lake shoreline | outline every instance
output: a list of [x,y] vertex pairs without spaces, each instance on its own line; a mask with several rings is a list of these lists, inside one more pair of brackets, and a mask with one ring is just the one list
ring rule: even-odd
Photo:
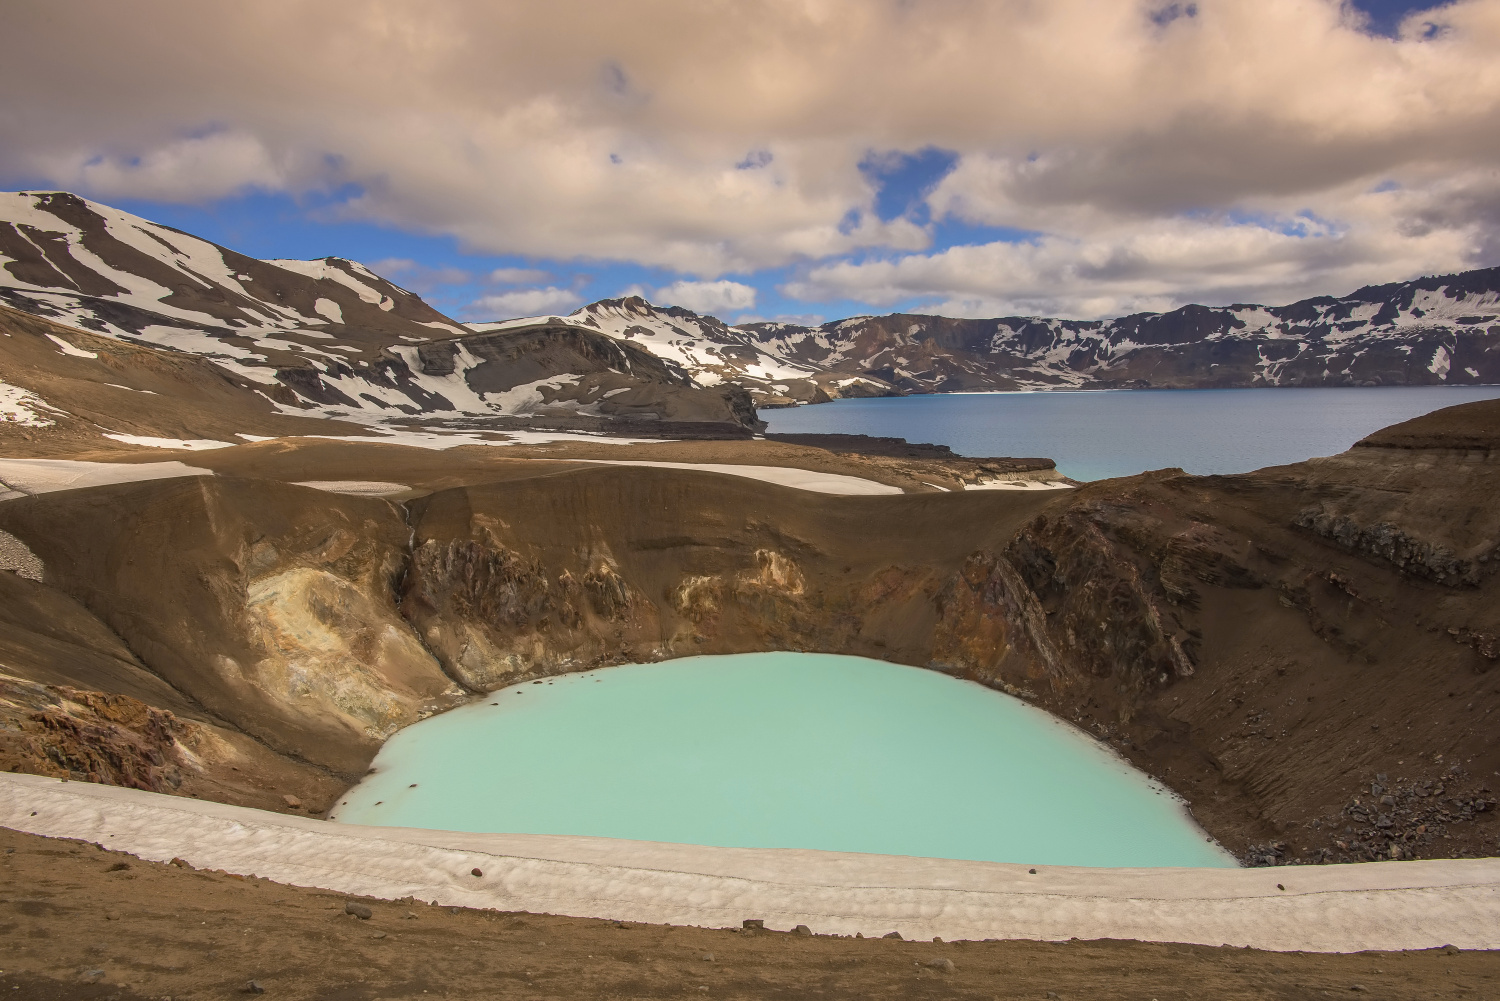
[[77,838],[150,860],[180,859],[188,866],[389,900],[433,900],[444,906],[522,911],[664,925],[733,926],[752,918],[783,932],[803,923],[816,935],[883,936],[895,930],[908,940],[1103,939],[1226,945],[1300,953],[1427,949],[1449,945],[1465,949],[1500,949],[1500,860],[1484,859],[1328,866],[1293,870],[1159,868],[1128,870],[1051,867],[789,850],[732,849],[563,837],[449,834],[434,831],[346,826],[134,790],[26,776],[0,775],[0,825],[28,833]]
[[[406,728],[386,740],[366,776],[342,795],[328,817],[346,823],[459,831],[581,835],[747,848],[813,849],[1035,864],[1107,866],[1239,864],[1198,825],[1185,800],[1082,728],[997,688],[924,668],[835,654],[767,651],[673,658],[521,680]],[[927,804],[919,821],[910,814],[908,796],[919,787]]]
[[1196,475],[1237,474],[1339,453],[1384,427],[1451,405],[1500,398],[1500,386],[1435,386],[1367,387],[1241,387],[1217,389],[1125,389],[964,392],[837,400],[814,405],[766,410],[767,435],[850,434],[930,443],[969,456],[1030,454],[1053,456],[1060,474],[1082,482],[1175,467]]

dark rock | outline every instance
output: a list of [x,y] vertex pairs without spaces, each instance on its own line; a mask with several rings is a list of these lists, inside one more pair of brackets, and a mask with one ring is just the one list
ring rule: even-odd
[[345,913],[356,917],[362,920],[368,920],[373,917],[373,912],[371,908],[363,904],[353,901],[348,901],[345,905]]
[[939,970],[946,973],[954,973],[956,968],[954,963],[949,959],[945,957],[934,958],[923,963],[928,967]]
[[792,931],[793,934],[806,937],[812,935],[810,928],[804,924],[797,924]]
[[265,988],[256,981],[250,980],[242,992],[252,994],[261,994],[265,993]]
[[483,872],[480,868],[476,867],[471,869],[471,875],[475,877],[483,877]]
[[745,919],[742,923],[742,928],[749,930],[764,930],[764,919]]
[[892,931],[881,937],[885,939],[903,940],[903,936],[897,931]]

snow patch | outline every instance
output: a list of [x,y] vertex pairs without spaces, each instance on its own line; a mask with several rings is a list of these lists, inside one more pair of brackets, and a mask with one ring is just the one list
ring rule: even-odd
[[127,444],[137,445],[147,447],[180,450],[210,450],[219,448],[232,447],[232,443],[208,439],[179,439],[160,437],[143,436],[115,433],[106,433],[104,437]]
[[214,475],[211,470],[188,466],[178,461],[147,463],[116,463],[75,460],[0,458],[0,484],[7,492],[0,492],[0,500],[51,492],[154,479]]
[[1042,884],[1026,865],[805,850],[724,848],[576,836],[467,833],[345,825],[116,786],[7,773],[0,775],[0,825],[28,833],[92,842],[159,863],[178,856],[197,869],[217,869],[346,894],[396,899],[412,895],[448,906],[539,912],[632,922],[719,927],[752,913],[780,932],[805,923],[821,934],[877,936],[895,929],[909,940],[1116,939],[1334,953],[1427,949],[1450,945],[1470,951],[1500,948],[1500,860],[1488,858],[1301,867],[1289,892],[1279,890],[1263,869],[1100,869],[1048,866]]
[[98,359],[98,353],[80,349],[63,339],[55,335],[48,333],[43,335],[58,347],[61,354],[68,356],[89,359]]
[[458,326],[454,324],[435,321],[423,321],[418,325],[437,329],[447,331],[459,336],[468,336],[472,331]]
[[49,405],[37,395],[26,389],[0,382],[0,423],[36,428],[51,427],[56,422],[41,415],[37,410],[45,410],[62,413]]
[[984,490],[1043,490],[1072,489],[1070,484],[1059,481],[1016,480],[992,480],[971,484],[965,484],[965,491]]
[[678,469],[718,473],[753,479],[812,492],[850,496],[855,495],[902,494],[901,488],[859,477],[814,471],[790,467],[730,464],[701,464],[637,460],[570,460],[601,464]]
[[314,311],[325,317],[331,322],[340,324],[344,322],[341,308],[338,303],[330,299],[319,297],[314,304]]
[[314,480],[312,481],[297,481],[296,485],[329,492],[359,496],[382,497],[404,494],[410,491],[411,487],[405,484],[387,481],[339,480],[332,481]]

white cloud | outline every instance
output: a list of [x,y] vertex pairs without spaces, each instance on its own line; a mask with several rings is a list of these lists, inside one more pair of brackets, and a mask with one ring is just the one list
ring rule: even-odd
[[[909,285],[967,301],[1155,301],[1242,288],[1295,289],[1307,254],[1317,281],[1400,275],[1443,259],[1465,267],[1497,262],[1497,199],[1454,192],[1456,180],[1500,172],[1500,0],[1457,0],[1411,22],[1399,39],[1373,38],[1342,0],[1198,0],[1195,15],[1155,24],[1156,0],[794,0],[505,3],[446,0],[408,6],[368,0],[285,0],[207,5],[186,0],[69,0],[66,20],[45,3],[11,5],[0,41],[0,177],[72,187],[102,197],[202,201],[253,188],[304,194],[360,190],[341,215],[454,238],[471,250],[533,258],[626,260],[706,279],[788,265],[814,268],[797,286],[816,296],[837,285],[882,296]],[[931,233],[910,221],[873,218],[874,188],[858,166],[883,152],[932,146],[960,154],[960,166],[931,197],[939,216],[1037,231],[1035,250],[929,253]],[[1292,219],[1305,210],[1328,223],[1330,235],[1303,243],[1256,233],[1246,218]],[[1095,291],[1083,285],[1098,254],[1142,261],[1140,288],[1106,267]],[[1175,239],[1246,259],[1209,267],[1167,247]],[[886,278],[885,264],[816,266],[849,255],[915,253]],[[1392,180],[1408,198],[1363,203],[1351,193]],[[1222,240],[1182,234],[1223,228]]]
[[[915,298],[926,300],[923,311],[959,316],[1035,315],[1096,318],[1170,309],[1190,301],[1221,305],[1239,302],[1281,304],[1317,294],[1344,293],[1363,285],[1464,269],[1481,249],[1485,228],[1470,200],[1451,190],[1443,197],[1394,190],[1349,196],[1340,203],[1342,221],[1336,223],[1290,214],[1250,222],[1221,217],[1099,222],[1077,235],[1045,235],[1023,242],[995,242],[869,262],[839,262],[817,267],[782,287],[787,295],[810,301],[849,299],[886,307]],[[1488,192],[1467,192],[1489,207],[1491,226],[1500,212],[1500,184]],[[1457,215],[1468,212],[1467,225]]]
[[52,153],[40,157],[50,176],[63,185],[94,193],[101,197],[137,197],[169,202],[196,202],[231,195],[255,188],[275,190],[285,188],[290,177],[261,140],[240,130],[170,140],[130,157],[114,153]]
[[752,286],[727,280],[709,281],[687,281],[683,280],[658,289],[650,298],[660,304],[680,306],[699,313],[712,314],[745,310],[754,308],[758,291]]
[[490,283],[503,285],[536,283],[546,281],[551,278],[550,273],[539,269],[511,268],[507,267],[495,269],[488,274],[487,279]]
[[499,320],[530,316],[563,314],[582,304],[582,300],[574,291],[553,287],[518,289],[518,290],[484,296],[476,300],[463,310],[464,317],[473,320]]
[[779,314],[772,316],[764,316],[753,314],[745,314],[736,318],[735,325],[742,326],[758,323],[781,323],[793,325],[813,327],[818,326],[825,322],[827,318],[823,314],[807,313],[798,314]]
[[462,285],[473,281],[473,274],[463,269],[449,266],[443,267],[428,266],[409,259],[399,258],[387,258],[372,262],[366,265],[375,273],[421,295],[427,295],[445,286]]

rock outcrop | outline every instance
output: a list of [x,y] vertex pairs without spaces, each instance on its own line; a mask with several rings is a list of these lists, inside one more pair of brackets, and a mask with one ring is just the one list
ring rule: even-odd
[[[386,501],[336,495],[270,481],[241,482],[222,477],[188,477],[74,492],[64,504],[53,494],[0,504],[0,523],[15,526],[46,566],[45,583],[74,597],[154,675],[189,703],[285,755],[347,776],[360,773],[382,741],[401,726],[462,701],[463,693],[441,670],[395,607],[395,584],[406,567],[409,530],[399,509]],[[67,680],[73,687],[113,690],[74,675]]]
[[[44,567],[42,583],[0,573],[21,612],[0,612],[0,653],[13,680],[5,743],[11,768],[66,770],[107,780],[171,788],[192,739],[184,720],[265,755],[256,775],[301,776],[319,800],[315,781],[354,780],[390,731],[474,694],[535,676],[675,656],[779,649],[850,653],[940,670],[1012,692],[1074,723],[1184,795],[1208,831],[1256,864],[1491,854],[1496,846],[1492,713],[1500,708],[1497,485],[1500,402],[1458,407],[1386,432],[1341,455],[1239,476],[1195,477],[1171,469],[1057,492],[1022,490],[837,497],[678,468],[449,463],[459,482],[402,504],[329,494],[247,475],[138,483],[0,502],[0,527],[29,548]],[[241,801],[272,786],[234,787],[224,751],[198,771],[209,793]],[[277,456],[260,448],[240,460],[240,472]],[[400,476],[401,449],[390,450],[382,475]]]

